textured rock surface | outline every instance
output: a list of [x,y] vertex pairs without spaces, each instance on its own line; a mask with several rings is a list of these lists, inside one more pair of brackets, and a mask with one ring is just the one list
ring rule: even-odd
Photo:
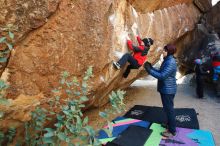
[[45,98],[42,93],[37,95],[33,96],[20,95],[14,100],[10,100],[10,104],[6,106],[0,106],[0,111],[4,111],[4,119],[0,121],[0,129],[4,127],[17,127],[21,126],[23,122],[30,120],[30,112],[34,110],[36,106],[39,106],[44,99],[45,101]]
[[212,4],[211,0],[194,0],[194,4],[203,12],[207,12],[208,11],[212,8]]
[[129,3],[139,12],[143,13],[150,12],[161,9],[177,5],[178,4],[183,4],[181,3],[189,4],[193,2],[193,0],[128,0]]
[[[81,76],[89,65],[94,65],[95,70],[94,71],[95,76],[99,76],[106,65],[110,62],[111,40],[111,27],[108,23],[108,14],[111,9],[111,3],[107,1],[93,2],[89,0],[85,1],[75,1],[63,0],[60,4],[59,8],[54,16],[50,18],[47,23],[36,31],[32,32],[31,35],[19,44],[11,58],[8,66],[11,72],[10,79],[10,91],[9,97],[15,97],[21,93],[32,95],[38,94],[40,92],[48,94],[53,87],[56,86],[59,80],[60,73],[65,70],[68,71],[76,76]],[[97,85],[100,85],[100,80],[98,77]]]
[[204,39],[205,39],[206,35],[206,34],[197,28],[196,29],[179,39],[176,43],[176,46],[179,48],[181,48],[179,52],[178,53],[177,57],[179,61],[179,65],[182,66],[183,71],[182,69],[183,75],[186,71],[191,70],[195,69],[194,68],[194,61],[196,58],[200,58],[201,54],[200,55],[200,51],[205,49],[206,48],[201,48],[202,45],[201,44]]
[[[210,50],[207,49],[207,45],[215,40],[216,42],[217,40],[213,38],[217,38],[213,33],[212,35],[212,31],[216,32],[220,35],[220,8],[220,2],[219,2],[208,12],[204,15],[203,16],[200,21],[195,30],[189,33],[176,42],[178,43],[177,44],[178,48],[182,48],[179,56],[179,60],[181,64],[187,68],[191,69],[194,67],[190,64],[192,64],[194,59],[197,58],[203,58],[203,61],[206,62],[208,61],[207,66],[210,66]],[[219,45],[216,47],[220,49]]]
[[[7,31],[9,30],[5,31],[5,28],[10,28],[10,31],[14,33],[15,35],[15,39],[11,40],[10,39],[10,43],[15,43],[21,40],[32,30],[38,28],[47,22],[48,19],[55,11],[56,10],[60,0],[0,0],[0,37],[3,36],[7,36]],[[7,61],[5,62],[1,62],[0,65],[0,73],[2,73],[7,65]],[[6,47],[6,45],[0,45],[0,50],[4,50]],[[3,57],[9,58],[11,54],[7,54],[9,55]]]
[[213,27],[216,32],[220,35],[220,2],[219,2],[211,9],[212,10],[208,12],[205,16],[206,22]]
[[8,24],[13,24],[13,25],[16,29],[17,27],[16,40],[23,38],[26,34],[32,30],[41,26],[46,23],[49,16],[56,10],[60,0],[9,0],[0,0],[0,28],[4,27]]
[[59,76],[62,71],[66,70],[80,78],[89,65],[94,65],[94,70],[93,87],[90,97],[95,97],[91,104],[95,106],[102,105],[108,101],[107,95],[113,90],[120,88],[124,88],[130,85],[134,80],[142,75],[141,69],[133,71],[127,80],[122,78],[123,70],[119,71],[115,71],[112,66],[112,60],[118,60],[116,53],[123,53],[127,52],[126,41],[127,34],[134,40],[134,33],[137,27],[142,37],[151,37],[155,40],[155,44],[148,55],[151,62],[157,61],[165,44],[174,41],[186,33],[194,28],[194,24],[198,21],[200,14],[197,9],[193,4],[181,4],[148,13],[137,13],[125,0],[103,1],[94,1],[88,0],[80,1],[62,0],[56,13],[48,19],[47,23],[32,33],[25,39],[17,45],[16,49],[11,58],[8,67],[10,74],[9,78],[10,88],[8,91],[8,98],[16,98],[19,94],[32,95],[36,95],[42,92],[47,96],[53,88],[57,86],[59,80]]

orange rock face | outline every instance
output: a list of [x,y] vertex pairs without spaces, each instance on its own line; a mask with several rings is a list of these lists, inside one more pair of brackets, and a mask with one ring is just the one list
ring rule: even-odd
[[128,0],[129,3],[139,12],[143,13],[150,12],[161,9],[173,6],[180,4],[190,4],[194,1],[192,0]]
[[[173,1],[164,3],[162,0],[159,6],[152,6],[142,1],[144,5],[149,12],[141,12],[137,11],[133,8],[134,3],[128,2],[125,0],[100,0],[96,1],[86,0],[77,1],[69,0],[60,0],[59,6],[54,14],[48,18],[45,24],[39,28],[29,33],[27,37],[18,43],[15,50],[12,54],[9,63],[7,67],[10,73],[8,81],[10,85],[8,92],[8,98],[14,99],[21,94],[28,95],[36,95],[42,92],[46,96],[50,96],[51,90],[58,86],[59,79],[61,71],[67,71],[80,78],[88,67],[92,65],[94,69],[94,77],[92,80],[92,88],[89,97],[95,97],[90,101],[90,105],[97,106],[105,104],[108,100],[108,94],[113,90],[127,87],[136,79],[142,75],[143,69],[133,70],[127,79],[122,78],[124,68],[119,71],[114,70],[112,66],[112,60],[118,60],[118,54],[122,54],[127,52],[126,39],[128,35],[135,41],[135,35],[138,34],[142,37],[150,37],[154,39],[156,43],[152,46],[147,59],[152,62],[156,62],[160,56],[163,46],[168,43],[176,40],[187,32],[192,30],[199,19],[200,13],[196,7],[188,0]],[[30,21],[34,23],[33,26],[41,24],[36,21]],[[153,5],[158,5],[156,1],[152,1]],[[29,29],[25,25],[21,30]],[[45,7],[51,5],[42,5]]]
[[[197,22],[199,18],[200,14],[193,4],[185,5],[187,4],[180,4],[174,6],[148,13],[137,13],[134,8],[130,6],[130,7],[126,8],[126,13],[127,15],[126,20],[126,24],[116,18],[114,22],[119,22],[115,24],[114,28],[117,30],[113,34],[114,42],[118,42],[120,39],[121,44],[114,44],[115,46],[112,50],[125,53],[127,50],[126,45],[119,46],[126,43],[125,37],[127,32],[135,42],[135,32],[139,33],[140,37],[152,37],[155,41],[154,45],[152,46],[148,55],[148,61],[155,63],[159,58],[161,54],[163,47],[167,44],[175,41],[186,33],[192,30]],[[138,70],[132,70],[130,74],[128,79],[124,79],[122,76],[124,70],[116,72],[108,81],[105,86],[101,86],[101,92],[96,92],[97,97],[101,97],[97,103],[96,101],[97,106],[107,102],[109,98],[105,98],[101,95],[106,95],[102,93],[104,93],[110,89],[105,87],[111,87],[111,89],[125,88],[138,78],[142,76],[146,76],[146,72],[141,68]],[[139,29],[136,32],[136,26]],[[125,25],[124,29],[120,28]]]
[[[28,32],[41,26],[47,22],[49,16],[55,12],[59,3],[60,0],[9,0],[0,0],[0,7],[1,5],[0,14],[1,14],[0,19],[0,27],[2,28],[6,26],[7,24],[11,24],[15,27],[17,28],[17,32],[13,32],[16,33],[16,40],[21,40]],[[0,31],[2,34],[1,30]]]
[[48,21],[44,26],[34,31],[18,45],[10,60],[8,67],[11,73],[9,81],[10,83],[9,97],[14,98],[21,93],[29,95],[34,95],[40,92],[47,94],[57,85],[61,72],[65,70],[76,76],[81,76],[87,68],[88,66],[93,65],[95,69],[93,73],[99,75],[107,64],[109,63],[109,56],[111,49],[111,26],[108,22],[109,8],[111,4],[101,0],[100,3],[88,1],[76,1],[62,0],[57,11]]

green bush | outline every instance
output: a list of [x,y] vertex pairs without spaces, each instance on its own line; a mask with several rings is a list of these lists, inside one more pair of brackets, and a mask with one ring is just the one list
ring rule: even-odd
[[[12,141],[16,133],[16,129],[14,127],[10,127],[7,132],[3,132],[0,128],[0,146],[3,142],[8,143],[12,142]],[[0,105],[9,105],[9,101],[5,98],[4,97],[4,93],[5,91],[8,87],[8,85],[2,80],[0,80]],[[0,122],[1,120],[4,116],[4,112],[2,111],[0,111]]]
[[[96,131],[90,126],[88,124],[89,118],[83,116],[82,110],[85,106],[84,103],[89,100],[87,96],[90,87],[88,81],[92,76],[92,67],[89,67],[84,76],[80,82],[76,77],[71,77],[68,72],[63,72],[61,75],[60,86],[52,91],[55,96],[49,99],[48,104],[50,105],[48,109],[46,109],[39,107],[32,113],[32,120],[25,124],[25,145],[31,145],[29,146],[40,145],[49,145],[58,146],[64,143],[66,143],[71,146],[99,146],[102,144],[96,138],[98,131]],[[112,108],[98,114],[105,119],[108,124],[108,129],[103,129],[110,137],[113,129],[108,115],[118,112],[119,113],[125,109],[125,104],[124,106],[123,100],[125,92],[122,91],[112,92],[113,93],[109,96]],[[56,121],[54,125],[50,127],[45,127],[46,121],[51,121],[51,117],[56,117]],[[67,98],[61,99],[62,95],[67,95]],[[56,112],[53,111],[56,110]]]
[[4,63],[7,62],[8,56],[8,55],[13,48],[14,36],[13,30],[14,31],[15,31],[18,29],[16,28],[11,24],[9,24],[3,28],[2,27],[0,32],[6,32],[6,35],[1,37],[0,38],[0,45],[3,46],[5,45],[6,46],[5,49],[1,50],[0,53],[0,63]]

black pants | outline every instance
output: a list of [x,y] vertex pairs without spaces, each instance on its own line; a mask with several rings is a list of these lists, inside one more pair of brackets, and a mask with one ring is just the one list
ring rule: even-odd
[[169,132],[174,133],[176,132],[176,123],[175,119],[174,104],[174,100],[175,94],[164,94],[160,93],[161,95],[162,102],[163,106],[163,109],[166,114],[168,121],[168,128]]
[[124,54],[120,60],[118,62],[122,68],[128,61],[129,63],[131,64],[127,66],[126,70],[123,75],[124,79],[125,77],[126,79],[129,74],[131,69],[137,69],[142,65],[139,65],[137,60],[133,58],[133,56],[131,54],[127,53],[125,54]]
[[203,84],[203,79],[202,81],[201,77],[196,77],[196,91],[197,95],[199,98],[203,98],[204,95],[203,92],[204,94],[203,87],[204,89]]

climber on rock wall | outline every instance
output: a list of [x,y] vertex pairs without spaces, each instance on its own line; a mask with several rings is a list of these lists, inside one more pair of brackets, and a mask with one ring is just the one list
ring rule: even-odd
[[126,69],[127,70],[123,73],[123,77],[126,78],[127,78],[129,74],[131,69],[137,69],[142,66],[145,61],[146,61],[147,55],[151,45],[153,45],[153,39],[149,38],[145,38],[141,40],[140,36],[136,36],[139,46],[134,46],[132,42],[128,36],[127,44],[129,49],[132,50],[133,54],[127,53],[122,56],[118,62],[113,62],[113,66],[117,69],[119,69],[123,67],[128,61],[129,63],[129,64]]

